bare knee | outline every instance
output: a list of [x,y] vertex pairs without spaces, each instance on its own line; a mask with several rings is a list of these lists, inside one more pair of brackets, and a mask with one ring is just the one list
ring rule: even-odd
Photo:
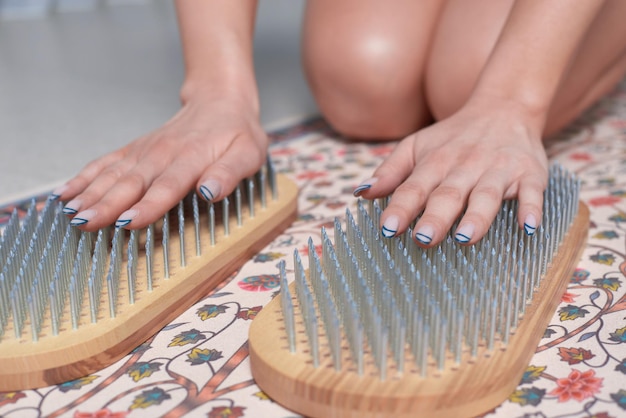
[[347,136],[362,139],[391,139],[405,136],[416,130],[426,122],[426,112],[420,82],[415,75],[402,70],[396,51],[385,40],[374,35],[367,39],[361,39],[357,47],[343,49],[340,45],[330,43],[310,45],[305,50],[305,70],[312,92],[321,111],[331,125],[339,132]]
[[[378,19],[378,9],[364,16],[363,9],[381,7],[380,14],[389,13],[387,4],[369,3],[367,7],[353,7],[348,17],[352,25],[338,18],[344,10],[333,10],[337,13],[320,12],[322,2],[309,2],[304,32],[303,47],[303,60],[305,72],[313,94],[321,111],[330,124],[340,133],[346,136],[361,139],[394,139],[408,135],[426,124],[430,118],[426,107],[422,89],[422,79],[427,40],[407,42],[411,35],[392,26],[404,24],[395,20]],[[332,2],[335,8],[343,8],[344,2]],[[357,10],[355,17],[352,10]]]

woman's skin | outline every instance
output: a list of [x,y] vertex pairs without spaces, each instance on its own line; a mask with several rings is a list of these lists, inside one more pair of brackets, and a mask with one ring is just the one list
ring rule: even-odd
[[[304,66],[313,93],[324,116],[339,133],[362,140],[403,139],[384,163],[354,193],[369,199],[395,193],[381,218],[381,233],[388,238],[404,231],[411,221],[423,211],[415,229],[418,244],[430,247],[441,241],[459,214],[465,213],[454,235],[460,243],[475,243],[485,234],[503,199],[519,198],[518,224],[530,235],[539,224],[548,166],[542,138],[561,129],[621,81],[626,71],[626,2],[619,0],[474,0],[424,1],[317,0],[307,3],[303,36]],[[140,228],[156,220],[194,187],[205,199],[217,201],[229,194],[240,180],[258,170],[265,158],[268,140],[259,123],[258,97],[252,65],[252,40],[255,2],[177,0],[177,8],[187,74],[181,92],[182,110],[161,128],[92,163],[53,194],[68,202],[65,209],[79,228],[91,231],[112,223],[131,229]]]

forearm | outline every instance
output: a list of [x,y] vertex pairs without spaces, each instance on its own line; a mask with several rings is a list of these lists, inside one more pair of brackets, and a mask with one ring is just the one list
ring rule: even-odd
[[533,118],[542,129],[545,117],[559,85],[575,53],[589,26],[602,6],[603,0],[583,0],[579,1],[559,0],[518,0],[514,5],[501,34],[486,64],[470,99],[493,99],[509,101],[517,104]]
[[234,2],[229,0],[176,0],[176,6],[185,65],[185,79],[181,91],[181,99],[183,103],[194,97],[205,95],[234,97],[247,101],[258,109],[258,96],[254,72],[252,53],[255,15],[256,15],[256,0],[247,0]]

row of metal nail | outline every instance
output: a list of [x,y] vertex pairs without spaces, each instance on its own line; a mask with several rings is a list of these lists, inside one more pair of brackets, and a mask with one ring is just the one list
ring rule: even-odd
[[[185,267],[191,251],[196,256],[201,256],[203,245],[216,246],[216,212],[214,203],[201,201],[195,193],[179,202],[175,209],[165,214],[161,222],[153,224],[142,230],[127,231],[121,228],[107,227],[95,233],[82,232],[69,224],[69,220],[62,212],[62,203],[49,199],[40,212],[36,208],[36,201],[32,201],[25,217],[20,219],[15,209],[0,238],[0,337],[4,337],[5,329],[13,328],[15,338],[21,338],[28,327],[33,341],[37,341],[43,333],[42,329],[49,320],[50,334],[57,335],[63,329],[80,327],[81,317],[88,308],[89,322],[94,323],[104,316],[103,309],[108,309],[108,317],[116,317],[120,308],[121,277],[125,276],[129,305],[134,304],[137,293],[137,274],[140,262],[145,269],[145,291],[153,291],[155,276],[156,248],[163,264],[158,278],[170,279],[172,261],[181,268]],[[216,204],[221,206],[221,234],[228,237],[233,221],[239,228],[244,224],[244,214],[250,218],[255,217],[255,204],[266,208],[268,190],[273,201],[278,198],[275,170],[270,160],[257,174],[240,183],[231,195]],[[193,215],[193,249],[187,249],[185,227],[185,210]],[[171,215],[177,216],[179,249],[170,248]],[[157,241],[156,225],[159,225],[161,239]],[[106,306],[101,308],[102,300],[106,301]],[[230,219],[233,210],[235,220]],[[203,210],[207,216],[200,216]],[[231,209],[231,201],[236,202]]]
[[[533,236],[527,236],[519,227],[516,220],[518,201],[505,201],[486,236],[474,246],[463,246],[456,242],[451,234],[438,246],[424,250],[413,242],[411,230],[399,237],[390,240],[381,237],[378,226],[381,213],[387,201],[366,203],[358,201],[356,218],[347,210],[345,230],[335,219],[334,245],[322,229],[322,263],[316,253],[313,242],[309,240],[309,280],[305,280],[303,264],[295,252],[295,274],[298,302],[305,323],[313,364],[319,364],[321,329],[336,370],[342,369],[341,341],[337,341],[338,335],[347,340],[353,365],[359,374],[363,373],[364,354],[370,353],[381,379],[385,379],[391,364],[399,374],[405,370],[407,346],[412,362],[421,375],[426,375],[429,363],[441,370],[450,356],[456,364],[461,362],[464,353],[476,356],[481,345],[492,351],[497,340],[506,345],[529,303],[578,210],[579,180],[557,164],[550,168],[549,183],[544,195],[543,220]],[[289,334],[295,327],[287,327],[290,350],[295,351],[295,337]],[[294,316],[293,308],[283,301],[284,317]],[[319,317],[323,321],[322,329],[316,323]]]

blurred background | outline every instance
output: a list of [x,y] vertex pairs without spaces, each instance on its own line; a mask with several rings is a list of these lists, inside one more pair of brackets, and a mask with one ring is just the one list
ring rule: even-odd
[[[184,71],[173,2],[169,0],[0,0],[0,203],[50,190],[72,176],[92,159],[117,148],[164,123],[176,112],[179,106],[179,91]],[[255,67],[260,94],[262,123],[268,130],[316,114],[317,110],[302,73],[300,62],[300,28],[304,0],[260,0],[255,37]]]

